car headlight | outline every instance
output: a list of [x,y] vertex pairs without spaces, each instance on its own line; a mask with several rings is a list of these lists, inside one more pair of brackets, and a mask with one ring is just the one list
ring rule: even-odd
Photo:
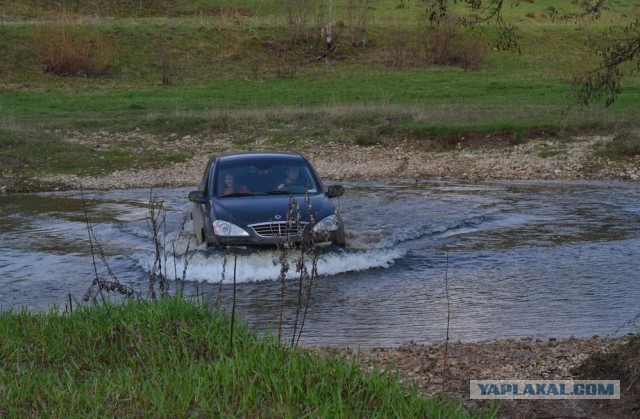
[[339,226],[339,221],[335,215],[330,215],[317,222],[313,229],[313,233],[323,233],[338,230]]
[[212,224],[213,224],[213,229],[215,234],[219,236],[249,236],[249,234],[243,229],[233,224],[226,221],[219,220],[215,220]]

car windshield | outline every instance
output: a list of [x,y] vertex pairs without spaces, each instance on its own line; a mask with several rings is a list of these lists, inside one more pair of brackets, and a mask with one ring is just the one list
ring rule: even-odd
[[312,169],[306,161],[298,159],[257,158],[255,159],[239,159],[227,161],[223,160],[216,165],[216,173],[214,177],[216,196],[221,197],[230,197],[264,195],[317,194],[321,189]]

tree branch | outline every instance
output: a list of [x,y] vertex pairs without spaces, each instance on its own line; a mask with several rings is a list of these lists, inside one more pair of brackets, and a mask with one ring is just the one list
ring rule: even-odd
[[609,45],[596,51],[602,58],[602,63],[599,67],[573,79],[574,93],[575,98],[584,105],[588,105],[600,99],[605,98],[605,106],[609,106],[614,103],[621,92],[621,81],[625,75],[622,68],[626,63],[635,63],[635,69],[631,67],[630,74],[640,70],[640,36],[637,32],[640,22],[635,22],[626,28],[626,33],[635,35],[622,39],[609,40]]

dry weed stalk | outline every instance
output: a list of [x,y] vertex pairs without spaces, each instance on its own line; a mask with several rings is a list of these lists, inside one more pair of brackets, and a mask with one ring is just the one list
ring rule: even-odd
[[[317,263],[319,256],[319,248],[313,237],[312,231],[315,224],[315,218],[312,211],[311,199],[308,194],[305,198],[305,203],[309,212],[310,222],[305,225],[302,221],[300,206],[299,202],[290,195],[284,232],[276,235],[276,241],[279,252],[278,258],[273,261],[274,265],[281,265],[278,279],[280,286],[280,307],[278,329],[278,336],[281,341],[284,322],[286,283],[286,276],[290,269],[290,258],[297,253],[298,256],[294,259],[296,272],[298,275],[297,296],[290,343],[292,347],[298,344],[302,334],[310,302],[313,285],[318,277]],[[281,231],[274,226],[274,231]]]
[[[99,293],[103,304],[107,304],[103,291],[109,292],[117,292],[127,298],[140,299],[140,293],[131,287],[126,285],[121,284],[112,270],[105,255],[103,246],[93,227],[92,223],[89,219],[83,188],[80,186],[81,197],[82,201],[86,227],[88,232],[92,261],[95,276],[91,285],[83,297],[83,301],[87,302],[88,300],[96,301],[97,294]],[[96,254],[107,270],[108,275],[112,279],[107,279],[99,275],[96,258]]]
[[611,334],[613,336],[617,335],[620,331],[626,328],[631,328],[632,326],[635,330],[637,334],[639,329],[640,331],[640,325],[639,327],[638,322],[640,322],[640,312],[633,317],[617,327]]
[[[163,202],[151,191],[149,196],[147,224],[152,233],[154,244],[154,264],[149,270],[149,281],[146,298],[157,299],[157,293],[162,297],[169,297],[169,281],[167,275],[168,263],[167,242],[167,226],[166,219],[167,211]],[[96,300],[97,294],[100,294],[102,302],[106,303],[104,292],[115,292],[127,298],[142,299],[142,294],[131,286],[121,284],[109,265],[101,242],[94,229],[89,217],[82,187],[81,191],[85,220],[88,233],[94,273],[94,278],[91,285],[83,297],[83,301]],[[185,254],[185,263],[180,279],[177,274],[176,249],[176,240],[184,235],[184,228],[188,214],[184,214],[180,228],[171,245],[174,259],[174,272],[176,281],[181,281],[180,296],[186,279],[188,263],[188,255],[190,243],[187,244]],[[107,271],[108,279],[98,273],[98,259],[102,262]],[[156,293],[156,283],[159,288]]]
[[290,268],[289,259],[289,255],[293,247],[293,241],[291,231],[292,225],[292,221],[299,212],[299,206],[297,201],[290,194],[287,212],[285,229],[284,234],[280,234],[279,229],[276,230],[276,243],[277,247],[280,252],[278,259],[273,261],[274,265],[280,265],[278,280],[280,284],[280,307],[278,327],[278,335],[279,341],[282,337],[282,331],[284,319],[285,296],[286,282],[286,276]]
[[231,314],[230,335],[230,341],[229,346],[230,356],[233,352],[233,341],[235,320],[236,304],[237,293],[236,295],[237,287],[237,280],[236,282],[237,274],[237,249],[238,248],[234,247],[234,260],[233,281],[233,285],[232,308]]
[[[301,243],[300,248],[300,256],[296,265],[296,269],[299,274],[299,286],[298,303],[292,339],[292,346],[297,345],[301,337],[304,327],[310,303],[312,289],[314,284],[318,277],[318,270],[317,266],[320,252],[319,248],[315,242],[312,232],[316,222],[312,209],[312,202],[308,193],[305,197],[305,201],[309,214],[309,223],[307,227],[309,234]],[[308,254],[311,265],[311,272],[307,268],[307,263],[304,256]],[[299,317],[301,306],[303,310],[301,318]],[[302,226],[298,225],[299,231],[301,231]],[[299,216],[297,219],[299,224]]]
[[221,278],[218,284],[218,290],[216,300],[214,307],[219,310],[221,303],[221,297],[223,290],[223,283],[225,279],[226,273],[226,268],[228,260],[228,256],[226,252],[223,254],[222,267]]
[[166,240],[166,209],[164,206],[164,202],[159,200],[157,196],[151,191],[149,196],[147,224],[152,232],[155,251],[155,257],[153,266],[150,271],[148,294],[148,298],[157,299],[155,285],[158,281],[160,296],[164,297],[168,296],[169,286],[166,274],[166,253],[161,249],[166,249],[165,242],[163,243],[160,238],[160,228],[163,228],[163,241]]
[[188,211],[187,213],[186,211],[182,218],[178,234],[176,236],[172,244],[172,249],[174,257],[174,276],[177,282],[178,280],[180,285],[179,295],[182,296],[185,284],[188,265],[189,259],[189,253],[191,242],[190,240],[187,241],[187,245],[185,249],[185,257],[184,266],[180,277],[178,277],[177,269],[176,254],[176,239],[188,236],[185,232],[185,226],[189,217]]
[[449,373],[448,356],[449,342],[450,338],[449,334],[450,328],[450,318],[451,314],[450,307],[450,300],[448,284],[448,266],[449,262],[448,253],[446,254],[445,277],[445,293],[447,305],[447,316],[446,335],[446,339],[444,349],[443,372],[443,379],[442,392],[444,396],[446,390],[447,384],[447,380]]

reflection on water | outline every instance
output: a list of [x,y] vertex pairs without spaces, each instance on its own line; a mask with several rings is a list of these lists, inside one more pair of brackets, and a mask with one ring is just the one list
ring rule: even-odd
[[[640,312],[640,281],[637,274],[640,257],[640,186],[632,183],[574,182],[498,182],[476,183],[398,181],[382,183],[347,183],[347,193],[337,201],[347,227],[348,249],[324,251],[318,260],[319,279],[314,290],[301,341],[307,344],[396,345],[406,341],[426,342],[443,341],[446,331],[445,278],[449,285],[452,339],[465,341],[518,336],[575,336],[605,335]],[[114,275],[122,282],[146,290],[146,279],[154,261],[153,239],[146,220],[149,190],[128,190],[85,193],[85,202],[77,192],[0,196],[0,305],[5,309],[47,309],[54,304],[64,306],[70,296],[79,300],[95,275],[85,221],[85,209]],[[168,207],[167,226],[160,235],[167,249],[165,263],[172,278],[186,277],[187,292],[203,292],[209,300],[229,300],[235,270],[238,310],[244,319],[262,328],[277,328],[281,302],[277,251],[268,250],[235,256],[195,247],[188,222],[186,236],[179,233],[188,206],[186,188],[155,191]],[[292,320],[298,291],[293,254],[285,288],[286,317]],[[99,263],[100,274],[107,275],[106,268]]]

